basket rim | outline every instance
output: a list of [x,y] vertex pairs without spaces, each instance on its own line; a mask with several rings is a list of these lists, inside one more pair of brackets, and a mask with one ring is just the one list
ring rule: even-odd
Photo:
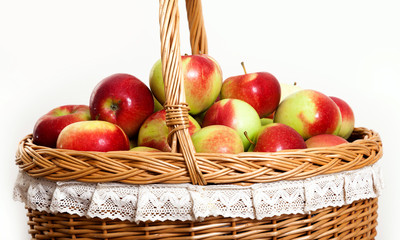
[[[382,143],[378,132],[365,128],[355,128],[352,137],[354,141],[332,147],[289,150],[271,153],[265,153],[245,152],[237,154],[195,153],[196,160],[207,182],[211,184],[246,184],[272,182],[283,180],[299,180],[320,175],[358,169],[375,163],[383,156]],[[89,152],[61,149],[55,149],[37,145],[33,143],[32,134],[25,137],[20,143],[16,155],[16,163],[22,171],[33,177],[43,177],[52,181],[67,181],[74,180],[84,182],[119,182],[133,184],[178,183],[191,183],[190,177],[186,167],[183,153],[159,152],[134,152],[130,151],[98,152]]]

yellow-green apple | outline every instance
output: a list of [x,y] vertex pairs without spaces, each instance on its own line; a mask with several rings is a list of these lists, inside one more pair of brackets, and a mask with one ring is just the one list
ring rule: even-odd
[[288,96],[298,91],[302,90],[302,88],[298,86],[296,82],[292,83],[294,84],[280,83],[281,91],[281,97],[280,102],[281,102]]
[[157,99],[153,96],[154,106],[154,112],[156,112],[162,110],[164,107],[159,103]]
[[75,122],[82,121],[90,120],[90,111],[88,105],[65,105],[57,108],[51,110],[51,111],[39,118],[34,127],[33,134],[33,140],[36,144],[49,147],[54,148],[56,147],[57,139],[62,129],[68,125]]
[[159,150],[154,148],[142,146],[138,146],[138,147],[131,148],[130,151],[137,152],[162,152]]
[[259,132],[255,141],[256,142],[253,151],[256,152],[275,152],[288,149],[303,149],[307,147],[303,138],[297,131],[290,127],[284,124],[278,123],[273,123],[266,126]]
[[92,120],[90,121],[82,121],[73,123],[65,127],[60,134],[57,141],[57,148],[64,149],[68,149],[82,151],[96,151],[103,152],[125,150],[129,150],[130,148],[129,140],[127,136],[121,128],[115,124],[109,122],[96,120]]
[[[168,143],[168,139],[169,130],[166,124],[166,110],[161,110],[149,116],[144,122],[141,127],[139,131],[138,138],[138,145],[143,146],[155,148],[165,152],[172,151]],[[189,131],[190,135],[196,132],[201,128],[194,118],[189,115]]]
[[339,133],[342,120],[339,108],[337,106],[329,97],[315,90],[302,90],[292,94],[286,98],[282,102],[278,107],[273,118],[275,123],[283,123],[295,129],[305,140],[313,136],[321,134],[332,134],[336,135]]
[[116,124],[122,128],[129,138],[133,136],[138,132],[141,125],[146,118],[153,113],[154,103],[150,89],[142,82],[134,76],[127,74],[114,74],[104,79],[96,85],[92,93],[90,100],[90,109],[92,120],[104,120]]
[[271,123],[273,123],[273,119],[269,118],[262,118],[260,119],[261,121],[261,125],[263,126],[267,125]]
[[306,140],[306,142],[307,148],[320,147],[327,147],[334,146],[345,143],[348,143],[348,141],[342,137],[331,134],[321,134],[312,137]]
[[252,140],[260,129],[261,127],[261,121],[258,114],[254,108],[249,104],[241,100],[235,99],[223,99],[213,104],[207,111],[204,117],[202,126],[204,127],[212,125],[224,125],[232,128],[236,130],[243,142],[244,150],[247,150],[250,144],[249,140],[247,138],[243,132],[247,132],[249,138]]
[[[195,115],[201,113],[212,105],[218,96],[220,92],[222,84],[222,72],[217,62],[210,56],[203,54],[201,55],[182,56],[182,68],[186,99],[190,109],[190,114]],[[161,60],[158,60],[153,66],[150,73],[149,85],[153,93],[159,102],[163,105],[165,102],[165,95],[164,84],[162,74],[162,67]]]
[[251,105],[258,113],[260,118],[266,117],[275,111],[280,101],[281,93],[280,85],[278,81],[272,74],[265,72],[247,73],[245,69],[245,74],[243,75],[233,76],[226,79],[223,83],[221,90],[221,98],[224,99],[230,98],[243,100]]
[[237,132],[233,129],[229,127],[222,125],[212,125],[203,128],[197,132],[192,135],[192,140],[197,153],[229,153],[236,154],[244,151],[243,145],[242,141]]
[[354,118],[354,114],[351,107],[343,100],[339,98],[331,96],[330,98],[334,101],[339,108],[341,113],[342,118],[342,122],[340,132],[339,130],[338,136],[345,138],[343,139],[348,139],[353,131],[354,129],[355,120]]

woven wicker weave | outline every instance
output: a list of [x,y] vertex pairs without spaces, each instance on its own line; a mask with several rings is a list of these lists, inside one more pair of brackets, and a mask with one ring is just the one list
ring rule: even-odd
[[338,208],[325,208],[306,215],[289,215],[272,218],[266,218],[261,221],[247,219],[212,217],[200,222],[193,222],[171,221],[142,223],[138,224],[127,221],[119,221],[96,219],[89,219],[75,215],[63,214],[50,214],[43,212],[28,210],[31,239],[110,239],[114,240],[141,239],[214,239],[218,240],[227,239],[332,239],[373,239],[376,234],[375,228],[377,224],[377,199],[368,199]]
[[[16,164],[31,176],[57,181],[75,180],[85,182],[109,182],[114,181],[132,184],[174,183],[211,184],[247,184],[288,180],[299,180],[319,175],[357,169],[371,165],[382,157],[382,145],[378,133],[364,128],[356,128],[350,139],[350,143],[328,148],[314,148],[299,150],[291,150],[274,153],[211,154],[195,153],[188,131],[188,108],[186,104],[181,66],[179,30],[179,17],[177,0],[160,0],[160,30],[162,67],[165,84],[167,123],[170,129],[172,153],[158,152],[141,153],[126,151],[101,153],[55,149],[34,145],[31,134],[21,141],[16,156]],[[321,209],[308,215],[289,215],[260,220],[236,219],[218,217],[208,218],[201,222],[159,222],[139,224],[114,220],[91,219],[65,214],[50,214],[29,209],[29,222],[32,239],[160,239],[350,239],[373,239],[376,234],[375,230],[377,214],[377,199],[368,199],[341,207]],[[186,0],[189,25],[192,53],[207,53],[208,49],[200,0]]]

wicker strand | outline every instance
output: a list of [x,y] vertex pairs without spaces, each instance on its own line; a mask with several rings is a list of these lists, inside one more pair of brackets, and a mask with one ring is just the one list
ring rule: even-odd
[[177,0],[168,1],[166,0],[160,0],[160,27],[161,53],[162,69],[165,88],[165,92],[166,98],[165,107],[167,115],[167,123],[172,133],[171,147],[173,152],[180,150],[182,152],[192,184],[206,185],[206,181],[204,178],[196,161],[195,154],[195,150],[186,123],[188,120],[188,111],[185,97],[184,84],[182,72],[179,31],[179,17],[178,4]]
[[33,239],[73,239],[73,235],[78,239],[97,240],[138,239],[214,239],[218,240],[229,239],[263,239],[267,240],[282,239],[291,240],[298,239],[359,239],[372,240],[376,237],[377,216],[377,198],[357,201],[353,204],[335,208],[329,207],[317,210],[305,215],[298,214],[294,215],[286,215],[258,220],[235,218],[209,217],[199,222],[180,221],[150,222],[138,223],[118,220],[94,218],[90,219],[63,213],[54,214],[28,209],[29,218],[35,220],[28,222]]
[[190,33],[190,40],[191,44],[192,54],[208,54],[208,44],[207,40],[202,11],[202,6],[200,0],[186,0],[187,17],[189,25]]

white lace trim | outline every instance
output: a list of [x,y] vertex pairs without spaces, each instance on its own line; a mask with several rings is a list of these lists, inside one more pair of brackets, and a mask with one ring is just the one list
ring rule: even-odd
[[187,184],[167,184],[133,185],[118,183],[85,183],[73,181],[65,182],[52,182],[44,179],[32,178],[23,172],[19,173],[14,189],[14,200],[22,202],[32,209],[54,213],[67,213],[82,216],[126,220],[138,222],[145,221],[185,220],[198,221],[210,216],[237,217],[259,219],[286,214],[306,213],[325,207],[346,205],[358,200],[376,197],[380,195],[383,185],[380,165],[376,164],[357,170],[318,176],[304,180],[254,184],[250,186],[222,185],[198,186]]

